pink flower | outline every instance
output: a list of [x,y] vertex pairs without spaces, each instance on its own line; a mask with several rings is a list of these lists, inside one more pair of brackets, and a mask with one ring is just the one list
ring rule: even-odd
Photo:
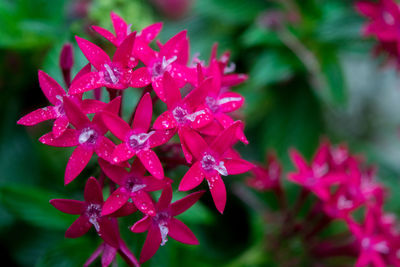
[[86,183],[84,194],[85,201],[72,200],[66,199],[53,199],[49,201],[54,207],[63,212],[69,214],[80,215],[76,221],[67,229],[65,236],[69,238],[76,238],[81,236],[88,232],[91,227],[94,226],[100,237],[111,246],[117,248],[118,246],[118,239],[112,226],[110,219],[101,215],[102,208],[104,201],[101,187],[97,180],[93,177],[90,177]]
[[192,70],[186,66],[189,55],[189,45],[186,31],[182,31],[167,41],[164,45],[160,44],[160,52],[153,51],[147,44],[143,43],[139,40],[138,43],[137,56],[145,65],[145,67],[139,68],[133,72],[133,74],[131,86],[138,88],[151,84],[155,92],[160,99],[165,102],[166,98],[165,99],[163,79],[164,73],[168,73],[172,77],[179,87],[183,87],[194,75]]
[[115,114],[104,112],[103,111],[102,118],[105,124],[111,132],[123,142],[116,147],[112,155],[112,159],[114,163],[119,163],[128,160],[136,154],[148,171],[155,177],[159,179],[163,179],[164,173],[161,163],[158,157],[151,148],[161,145],[169,141],[176,131],[171,130],[159,130],[149,131],[152,115],[152,103],[150,94],[146,93],[138,104],[132,125],[132,130],[128,124]]
[[70,90],[70,94],[78,94],[101,87],[105,87],[115,89],[125,89],[131,85],[132,75],[133,75],[132,70],[138,63],[137,59],[133,56],[133,52],[136,33],[134,32],[130,34],[116,50],[112,60],[110,58],[100,47],[84,39],[77,36],[76,37],[77,42],[81,50],[90,63],[98,70],[90,72],[76,80],[72,84]]
[[135,233],[140,233],[148,231],[148,233],[140,255],[140,262],[143,263],[152,257],[158,249],[160,245],[163,246],[167,241],[167,235],[178,241],[187,244],[194,245],[198,245],[198,240],[189,228],[179,220],[174,217],[184,212],[197,202],[199,198],[203,195],[204,191],[195,192],[171,204],[172,196],[172,190],[170,185],[163,190],[159,200],[155,205],[156,211],[156,216],[151,216],[147,215],[142,219],[137,222],[131,227],[131,231]]
[[190,152],[196,160],[182,179],[179,186],[179,191],[185,191],[190,190],[196,187],[206,178],[215,204],[217,209],[220,213],[223,213],[226,202],[226,190],[221,175],[225,176],[243,173],[248,171],[254,167],[254,165],[244,160],[236,158],[227,158],[226,153],[237,140],[236,135],[237,128],[240,127],[241,122],[238,121],[218,135],[215,139],[209,146],[198,133],[188,128],[184,128],[182,134],[185,144]]
[[[68,147],[77,146],[73,152],[68,162],[65,173],[65,184],[68,184],[78,176],[88,163],[94,152],[99,156],[111,162],[111,154],[115,146],[111,141],[104,136],[107,131],[107,129],[100,118],[99,113],[96,114],[91,121],[73,101],[68,98],[64,98],[64,105],[66,114],[69,120],[76,129],[67,129],[61,136],[56,139],[52,133],[46,134],[39,139],[40,142],[48,145],[60,147]],[[107,106],[103,109],[115,113],[119,112],[121,98],[119,97],[107,104]]]
[[136,207],[142,212],[148,215],[152,216],[155,214],[155,210],[152,199],[148,192],[161,190],[171,183],[173,181],[165,177],[162,181],[151,176],[145,176],[146,171],[142,164],[137,160],[134,161],[129,172],[126,171],[125,168],[112,165],[105,160],[99,159],[99,163],[101,168],[108,177],[117,184],[121,186],[113,192],[108,198],[105,203],[102,211],[102,215],[108,215],[118,210],[131,199]]
[[[52,132],[56,138],[63,134],[69,124],[69,120],[65,113],[63,99],[68,98],[75,102],[86,114],[90,113],[94,113],[105,107],[105,104],[99,101],[89,99],[81,101],[81,96],[68,96],[64,89],[52,78],[44,72],[39,70],[38,74],[40,87],[46,97],[52,105],[38,109],[22,117],[17,123],[26,126],[32,126],[44,121],[52,119],[55,119]],[[87,65],[76,75],[74,80],[78,79],[90,71],[90,65]]]
[[254,176],[247,178],[246,183],[251,187],[257,190],[262,191],[267,191],[271,189],[277,188],[281,186],[280,180],[281,178],[281,166],[279,162],[274,154],[268,154],[267,159],[267,163],[266,168],[260,165],[256,165],[251,171]]

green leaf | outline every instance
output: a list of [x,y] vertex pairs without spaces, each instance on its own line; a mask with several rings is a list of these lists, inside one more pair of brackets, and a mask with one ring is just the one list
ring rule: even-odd
[[54,208],[49,202],[53,195],[50,193],[41,189],[24,185],[16,185],[4,185],[0,187],[0,202],[7,210],[26,222],[32,225],[45,228],[60,230],[64,230],[76,219],[75,216],[68,215],[61,212]]

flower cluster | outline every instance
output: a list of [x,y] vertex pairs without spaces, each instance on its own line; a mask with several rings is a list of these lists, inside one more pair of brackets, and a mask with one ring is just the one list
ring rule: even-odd
[[[301,236],[310,255],[320,263],[329,258],[343,256],[357,257],[355,266],[359,267],[368,266],[400,266],[400,233],[397,228],[398,224],[394,216],[383,211],[383,207],[386,195],[386,189],[376,179],[376,168],[366,165],[363,158],[351,154],[345,145],[334,146],[326,141],[321,143],[311,162],[307,163],[297,150],[290,150],[290,157],[297,170],[287,174],[288,180],[301,186],[301,192],[293,208],[288,210],[286,203],[282,206],[286,211],[282,219],[285,223],[282,229],[282,237],[287,238],[297,234]],[[275,156],[270,156],[266,167],[259,166],[253,170],[253,176],[247,179],[247,184],[254,189],[264,192],[270,190],[275,192],[280,202],[287,202],[281,184],[281,167]],[[321,237],[319,233],[333,223],[340,222],[346,226],[346,232],[337,235]],[[305,203],[312,195],[313,203],[304,216],[300,214],[302,210],[307,209]]]
[[400,5],[394,0],[379,0],[378,2],[364,1],[358,1],[356,4],[356,9],[364,16],[371,20],[364,27],[363,32],[365,36],[374,36],[379,42],[375,49],[375,54],[386,53],[389,61],[393,61],[399,67],[400,52],[399,49],[399,37],[398,30],[400,26]]
[[[112,12],[111,17],[115,33],[97,26],[91,28],[116,47],[112,58],[97,45],[80,37],[76,37],[77,44],[89,63],[71,79],[71,69],[74,63],[72,45],[66,45],[61,53],[60,64],[67,89],[63,89],[55,80],[43,71],[39,71],[39,85],[51,105],[34,111],[21,118],[17,123],[28,126],[35,125],[46,120],[54,120],[52,131],[42,136],[39,141],[47,145],[59,147],[75,147],[66,167],[64,181],[67,186],[80,175],[95,153],[101,172],[99,179],[91,177],[87,180],[84,192],[84,201],[60,199],[54,199],[49,202],[60,211],[79,216],[66,232],[66,237],[75,238],[83,235],[93,226],[104,242],[100,246],[87,261],[86,265],[90,264],[102,253],[102,266],[109,266],[118,252],[130,266],[140,264],[129,250],[118,230],[118,218],[140,211],[145,217],[134,224],[130,230],[135,233],[148,232],[140,257],[140,262],[145,262],[153,256],[161,245],[166,244],[167,236],[186,244],[197,244],[198,241],[190,229],[175,217],[189,208],[199,200],[204,191],[194,192],[179,200],[172,203],[172,183],[179,182],[179,191],[187,191],[198,187],[205,178],[216,207],[223,214],[226,201],[226,191],[222,176],[242,173],[251,169],[254,165],[242,159],[232,146],[237,142],[249,143],[243,132],[244,122],[234,120],[229,113],[236,111],[243,105],[244,98],[229,88],[246,81],[247,75],[234,73],[228,52],[217,58],[217,46],[213,47],[208,65],[196,57],[189,63],[189,40],[185,30],[169,39],[166,43],[156,42],[158,49],[154,51],[152,43],[162,28],[161,22],[151,25],[139,32],[131,32],[130,26],[121,18]],[[124,89],[140,90],[142,95],[132,113],[130,123],[124,121],[121,107]],[[180,181],[166,177],[166,170],[183,164],[190,167]],[[158,101],[163,102],[164,112],[160,114],[153,114],[153,106]],[[102,87],[107,89],[110,101],[104,101]],[[161,197],[155,202],[153,191],[161,191]],[[110,192],[107,198],[103,199],[103,191],[107,186]]]

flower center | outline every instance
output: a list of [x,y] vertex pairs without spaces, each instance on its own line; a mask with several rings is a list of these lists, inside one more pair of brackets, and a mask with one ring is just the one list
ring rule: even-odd
[[89,218],[89,222],[93,224],[97,232],[99,229],[100,228],[97,220],[101,217],[101,205],[99,204],[93,204],[93,203],[88,205],[86,210],[86,214]]
[[133,134],[129,137],[128,142],[128,143],[131,148],[132,149],[136,151],[139,150],[145,150],[149,148],[148,140],[155,132],[156,131],[152,131],[148,133]]
[[219,109],[219,105],[217,100],[213,97],[207,96],[205,100],[205,101],[207,105],[213,113],[216,113]]
[[154,63],[151,70],[152,77],[155,78],[161,77],[163,75],[165,71],[169,71],[171,68],[171,64],[178,58],[175,56],[171,57],[170,59],[166,60],[165,55],[160,62],[160,60],[159,60]]
[[122,73],[121,69],[115,65],[104,64],[103,77],[106,82],[112,84],[116,85],[115,84],[119,83],[120,79],[121,79]]
[[125,187],[132,193],[138,192],[139,191],[146,187],[146,185],[142,183],[141,184],[141,180],[136,178],[129,178],[126,182]]
[[167,236],[169,231],[168,226],[168,222],[170,218],[170,216],[168,212],[158,212],[153,218],[154,221],[158,226],[159,227],[162,239],[161,246],[166,245],[164,244],[168,241]]
[[192,122],[195,121],[196,117],[200,115],[205,114],[205,112],[204,110],[200,110],[191,114],[185,109],[181,107],[177,106],[172,112],[174,118],[177,122],[179,125],[183,125],[187,123],[188,121]]
[[219,161],[219,162],[211,155],[207,153],[205,153],[201,161],[201,165],[204,171],[209,172],[217,171],[220,174],[227,177],[228,173],[223,161]]
[[92,128],[90,127],[88,127],[81,130],[78,140],[79,144],[81,144],[94,145],[96,142],[98,137],[98,133]]

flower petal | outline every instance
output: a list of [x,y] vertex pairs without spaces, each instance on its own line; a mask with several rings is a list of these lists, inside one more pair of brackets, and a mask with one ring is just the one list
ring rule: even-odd
[[64,108],[67,116],[72,125],[76,127],[78,129],[82,129],[90,123],[90,121],[86,115],[82,112],[78,105],[73,102],[72,100],[67,97],[64,97]]
[[102,204],[103,202],[103,196],[102,189],[99,183],[94,177],[90,177],[87,181],[85,186],[84,193],[84,198],[86,202],[91,203]]
[[146,27],[143,29],[138,37],[141,36],[139,37],[145,41],[143,42],[150,42],[154,39],[155,39],[157,35],[158,35],[162,28],[163,24],[162,22],[158,22],[160,23],[155,23]]
[[99,72],[91,72],[86,74],[79,78],[76,78],[72,83],[69,89],[69,93],[72,95],[80,94],[85,92],[88,91],[104,86],[104,82],[102,76]]
[[199,160],[201,159],[204,152],[209,146],[199,134],[190,128],[185,127],[183,128],[182,128],[180,134],[181,132],[180,138],[181,136],[184,142],[184,143],[189,150],[196,159]]
[[140,160],[145,167],[155,178],[162,179],[164,178],[164,173],[163,168],[159,159],[155,152],[150,149],[148,150],[143,150],[141,151],[137,154]]
[[175,218],[171,218],[168,224],[168,235],[174,239],[182,243],[192,245],[197,245],[200,243],[199,242],[191,230],[183,223],[177,219]]
[[86,99],[81,102],[81,107],[82,111],[86,114],[89,114],[96,113],[104,109],[107,104],[101,101],[100,101],[93,99]]
[[111,164],[107,161],[103,159],[99,158],[98,161],[102,171],[106,174],[105,175],[118,185],[122,185],[127,175],[128,174],[124,168],[114,165]]
[[50,107],[41,108],[31,112],[24,116],[16,122],[18,124],[26,126],[32,126],[44,121],[57,118],[57,114],[54,107],[52,106],[48,106]]
[[189,54],[189,46],[187,36],[187,30],[183,30],[168,40],[160,49],[160,54],[166,57],[166,60],[175,56],[177,57],[176,62],[181,64],[186,65],[188,60]]
[[143,263],[150,259],[157,251],[161,243],[162,239],[160,231],[158,227],[154,225],[155,226],[150,226],[145,242],[141,251],[140,258],[140,263]]
[[226,86],[228,87],[235,86],[242,83],[248,79],[248,76],[245,74],[227,74],[229,75],[225,75],[222,77],[221,84],[222,86]]
[[57,118],[54,123],[52,128],[52,132],[55,138],[59,138],[65,131],[68,127],[69,123],[69,119],[65,116],[60,116],[62,117]]
[[218,103],[220,107],[222,112],[227,113],[234,111],[238,109],[242,106],[244,102],[244,98],[239,94],[235,92],[228,92],[221,94],[218,98]]
[[101,117],[104,123],[109,130],[118,138],[123,141],[125,141],[127,135],[131,129],[128,123],[126,122],[121,118],[115,114],[108,112],[102,112]]
[[299,152],[297,150],[293,149],[292,148],[289,152],[290,157],[293,163],[299,172],[304,172],[308,171],[309,168],[306,162]]
[[151,123],[153,106],[152,108],[152,100],[150,94],[151,93],[146,93],[141,99],[137,105],[132,125],[132,129],[138,132],[143,133],[149,132],[148,131]]
[[172,198],[172,188],[170,185],[164,188],[158,201],[156,204],[156,209],[159,210],[163,210],[167,209],[171,202]]
[[40,86],[47,99],[54,105],[56,105],[61,101],[62,97],[66,95],[66,93],[64,89],[51,77],[46,73],[43,71],[39,70],[38,73],[38,77]]
[[158,130],[165,129],[172,129],[177,127],[177,125],[176,121],[173,116],[171,112],[167,110],[168,111],[163,112],[156,120],[153,125],[154,129],[160,129]]
[[102,208],[102,216],[105,216],[115,212],[125,205],[130,197],[129,193],[123,187],[119,187],[121,188],[116,189],[107,199]]
[[119,246],[119,239],[115,229],[112,224],[112,220],[116,220],[115,218],[111,219],[110,219],[106,217],[100,217],[98,220],[99,228],[98,233],[101,238],[108,244],[113,247],[118,248]]
[[148,141],[151,148],[156,147],[162,145],[166,143],[175,135],[176,131],[174,130],[166,129],[168,130],[156,130],[154,134],[150,136]]
[[82,213],[84,210],[84,202],[76,200],[64,199],[54,199],[50,200],[50,202],[51,206],[52,205],[57,209],[65,213],[69,214],[73,214],[77,215]]
[[126,22],[119,16],[116,13],[112,12],[111,13],[111,18],[113,26],[114,27],[117,38],[122,42],[123,38],[124,40],[126,36],[128,31],[128,26]]
[[224,183],[220,176],[218,174],[214,176],[209,178],[206,178],[208,182],[212,197],[214,201],[216,207],[218,211],[222,214],[224,210],[226,203],[226,191]]
[[109,244],[105,244],[101,259],[101,263],[103,267],[107,267],[111,265],[111,264],[115,258],[117,251],[117,249],[113,247],[108,245]]
[[92,25],[91,28],[96,32],[112,43],[114,44],[116,38],[115,38],[114,34],[113,34],[109,31],[101,27],[94,25]]
[[200,162],[195,162],[197,163],[194,163],[183,177],[179,185],[179,191],[187,191],[192,189],[198,186],[203,180],[205,175],[204,174],[200,167]]
[[133,32],[126,38],[116,50],[113,57],[113,62],[119,62],[125,67],[134,68],[138,63],[138,61],[134,56],[133,52],[135,39],[136,37],[136,32]]
[[165,98],[165,102],[167,105],[168,109],[173,109],[181,100],[182,99],[180,91],[174,80],[168,72],[165,72],[163,76],[162,83],[163,81],[163,87]]
[[130,83],[130,87],[139,88],[149,85],[151,82],[151,77],[146,67],[142,67],[133,71],[132,74]]
[[132,195],[132,198],[133,202],[138,209],[139,210],[145,214],[147,215],[154,216],[156,212],[155,209],[152,198],[150,197],[148,193],[142,190],[139,190]]
[[237,121],[226,129],[218,136],[215,139],[210,146],[213,150],[221,155],[223,155],[228,149],[232,147],[234,143],[238,140],[236,136],[238,128],[241,127],[242,122],[241,121]]
[[51,132],[46,134],[39,138],[39,141],[44,144],[57,147],[69,147],[76,146],[80,143],[78,143],[78,139],[76,135],[76,130],[74,129],[67,129],[60,137],[56,138],[55,138],[53,133]]
[[116,146],[112,155],[112,160],[114,163],[118,163],[123,162],[130,159],[131,158],[135,155],[135,152],[128,147],[126,143],[122,143]]
[[94,44],[78,36],[76,36],[76,40],[80,49],[85,56],[92,65],[98,70],[100,70],[102,65],[110,62],[111,61],[109,57],[101,48]]
[[90,63],[87,64],[76,74],[71,83],[71,84],[73,83],[85,75],[91,72],[91,67],[92,67]]
[[137,210],[136,206],[132,203],[130,202],[126,202],[120,209],[116,211],[111,214],[110,215],[110,216],[115,217],[122,217],[130,215],[137,211]]
[[65,173],[64,184],[66,185],[73,181],[82,171],[88,163],[90,160],[93,154],[93,150],[86,149],[81,146],[77,146],[68,161]]
[[65,234],[65,237],[70,238],[77,238],[87,233],[89,229],[90,229],[92,225],[89,221],[87,217],[83,215],[80,215],[77,220],[75,220],[73,224],[68,228]]
[[248,171],[255,167],[252,163],[249,162],[242,159],[227,159],[223,160],[225,167],[226,168],[229,175],[234,175],[243,173]]
[[132,232],[136,233],[140,233],[144,232],[149,229],[151,222],[151,217],[146,215],[145,217],[135,223],[130,229]]
[[181,199],[176,201],[171,204],[171,214],[172,216],[176,216],[182,213],[188,209],[196,203],[205,192],[204,190],[196,192],[195,192],[189,195],[188,195]]

